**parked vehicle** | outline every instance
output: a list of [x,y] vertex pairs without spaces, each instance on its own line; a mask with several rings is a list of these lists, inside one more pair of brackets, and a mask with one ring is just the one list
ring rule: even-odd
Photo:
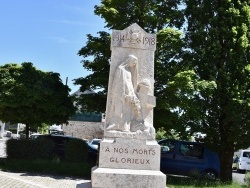
[[93,149],[98,150],[99,144],[101,140],[102,139],[95,139],[97,138],[93,139],[89,142],[88,143],[89,146]]
[[250,150],[241,150],[238,157],[239,157],[237,162],[236,167],[238,172],[245,172],[246,170],[250,170]]
[[49,130],[49,134],[50,134],[53,135],[51,134],[56,135],[64,135],[64,131],[62,130],[60,124],[59,126],[57,125],[54,125],[50,126]]
[[211,179],[215,179],[219,177],[220,171],[220,162],[219,157],[217,153],[212,151],[205,147],[201,143],[193,142],[182,141],[170,139],[165,139],[158,142],[161,147],[161,171],[167,174],[186,175],[188,176],[193,174],[194,175],[202,174],[206,177]]
[[99,151],[98,150],[101,139],[95,139],[97,138],[93,139],[89,142],[88,143],[89,148],[88,149],[89,156],[90,156],[95,160],[97,160],[98,155]]
[[43,134],[35,133],[30,135],[30,139],[35,139],[41,135]]
[[239,159],[237,155],[236,157],[233,157],[232,170],[237,170],[237,166],[238,160]]

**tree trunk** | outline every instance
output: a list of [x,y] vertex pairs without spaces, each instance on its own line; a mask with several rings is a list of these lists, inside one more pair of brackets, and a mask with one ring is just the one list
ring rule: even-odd
[[221,145],[220,158],[220,163],[221,167],[220,170],[221,170],[220,174],[220,178],[222,182],[232,182],[232,163],[234,152],[233,144],[229,143],[226,143]]
[[25,133],[26,135],[26,139],[29,139],[29,130],[30,124],[27,123],[26,126]]

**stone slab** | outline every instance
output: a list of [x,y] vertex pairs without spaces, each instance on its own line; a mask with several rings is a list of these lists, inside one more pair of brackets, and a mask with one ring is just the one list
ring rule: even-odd
[[123,169],[119,169],[101,168],[93,167],[91,176],[92,178],[92,188],[128,188],[126,187],[133,188],[165,188],[166,186],[166,175],[159,171],[145,170],[135,170]]
[[123,30],[113,30],[111,38],[111,48],[112,52],[111,57],[111,63],[109,77],[108,92],[106,110],[106,118],[104,130],[104,137],[110,137],[131,138],[150,140],[155,139],[155,130],[153,126],[153,109],[156,104],[156,99],[154,95],[154,52],[156,49],[156,35],[154,34],[147,33],[138,25],[135,23]]
[[[144,131],[128,132],[124,132],[112,130],[113,131],[107,131],[105,132],[105,136],[108,138],[122,138],[133,139],[148,140],[149,138],[149,133],[148,131]],[[151,139],[154,139],[154,131],[152,135],[151,134]]]
[[148,141],[144,140],[130,139],[116,138],[110,139],[112,138],[104,138],[100,144],[99,167],[102,168],[126,169],[145,170],[160,170],[160,147],[155,140]]
[[134,48],[150,50],[155,51],[156,47],[156,34],[154,34],[146,33],[140,26],[135,23],[123,30],[112,30],[112,34],[111,47],[117,47],[130,48]]

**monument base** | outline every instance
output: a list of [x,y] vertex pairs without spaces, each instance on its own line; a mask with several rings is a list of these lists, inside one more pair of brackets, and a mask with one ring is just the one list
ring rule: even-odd
[[92,188],[127,188],[125,187],[134,188],[165,188],[166,186],[166,175],[161,172],[162,171],[142,170],[118,169],[104,168],[93,167],[92,170],[91,175],[92,183]]
[[144,131],[139,130],[135,132],[124,132],[112,130],[110,131],[106,131],[105,133],[105,137],[116,138],[136,139],[145,140],[154,140],[155,138],[155,129],[150,127],[148,130],[144,130]]

